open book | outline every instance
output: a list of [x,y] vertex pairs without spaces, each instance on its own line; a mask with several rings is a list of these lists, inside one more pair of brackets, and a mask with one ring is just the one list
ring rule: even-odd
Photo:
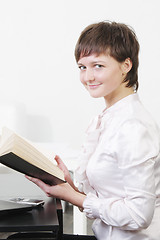
[[24,138],[23,138],[12,131],[5,127],[5,128],[2,129],[2,133],[0,145],[0,163],[1,163],[17,171],[25,174],[30,176],[38,178],[47,183],[51,185],[55,185],[60,183],[65,182],[63,171],[59,169],[57,165],[55,164],[50,160],[42,153],[30,142]]

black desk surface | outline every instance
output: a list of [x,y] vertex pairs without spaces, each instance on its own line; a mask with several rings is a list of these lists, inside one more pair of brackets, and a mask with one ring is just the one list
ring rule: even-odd
[[44,207],[38,207],[34,208],[30,211],[26,211],[18,213],[8,214],[7,214],[0,216],[0,232],[6,232],[35,231],[58,231],[59,227],[59,223],[57,213],[56,200],[51,198],[48,202],[47,200],[43,206]]

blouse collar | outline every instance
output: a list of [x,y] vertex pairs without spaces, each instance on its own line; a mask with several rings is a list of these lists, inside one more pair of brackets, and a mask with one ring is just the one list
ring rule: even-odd
[[134,94],[131,94],[121,99],[108,108],[106,107],[99,116],[103,117],[106,113],[110,113],[120,110],[120,109],[125,107],[125,105],[127,105],[132,102],[135,101],[139,100],[139,97],[137,93],[132,93]]

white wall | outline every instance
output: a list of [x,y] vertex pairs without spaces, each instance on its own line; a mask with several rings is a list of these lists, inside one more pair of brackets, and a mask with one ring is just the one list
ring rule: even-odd
[[[102,99],[92,99],[80,84],[78,70],[74,58],[74,47],[80,33],[86,25],[94,22],[108,19],[125,23],[131,25],[136,31],[141,46],[139,75],[140,87],[139,92],[142,100],[158,122],[160,124],[160,116],[159,112],[160,98],[159,93],[160,83],[159,70],[160,48],[160,26],[159,0],[136,0],[132,1],[124,0],[83,0],[79,1],[73,0],[0,0],[0,104],[6,102],[10,105],[20,105],[24,107],[26,115],[24,121],[24,110],[21,123],[16,128],[31,140],[44,142],[53,141],[63,141],[79,147],[82,141],[84,132],[91,116],[99,112],[105,107]],[[4,116],[0,115],[0,127],[4,121]],[[18,117],[21,119],[21,112]]]

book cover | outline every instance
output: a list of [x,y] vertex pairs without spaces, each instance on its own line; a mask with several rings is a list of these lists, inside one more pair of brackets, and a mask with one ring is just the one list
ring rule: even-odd
[[25,139],[19,136],[15,133],[11,131],[9,135],[8,133],[9,129],[6,129],[7,134],[5,134],[5,130],[3,131],[2,140],[2,144],[0,148],[0,163],[4,164],[4,165],[17,171],[27,175],[30,176],[41,179],[41,180],[50,185],[54,185],[59,184],[65,181],[63,172],[52,162],[38,150],[29,142]]

